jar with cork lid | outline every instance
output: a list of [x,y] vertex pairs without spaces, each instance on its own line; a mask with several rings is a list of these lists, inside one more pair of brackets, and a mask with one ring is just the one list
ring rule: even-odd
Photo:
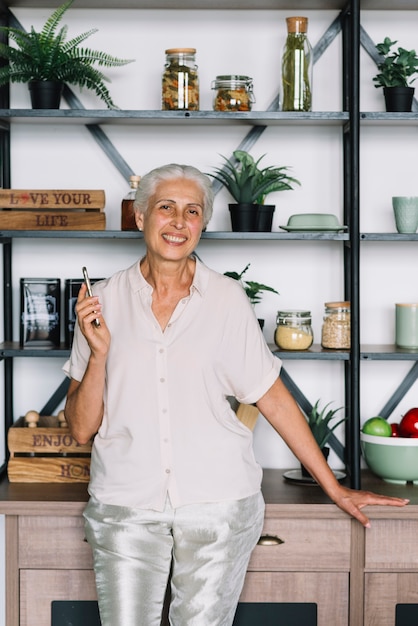
[[312,48],[307,36],[308,24],[308,18],[295,16],[286,18],[287,28],[288,33],[283,53],[282,62],[282,111],[312,111],[312,79],[313,57]]
[[275,332],[274,341],[279,348],[285,350],[306,350],[313,344],[313,332],[311,324],[311,312],[303,310],[288,310],[286,311],[278,311],[277,316],[277,327]]
[[330,302],[325,303],[325,312],[323,320],[321,345],[325,348],[336,349],[350,349],[351,341],[351,325],[350,302],[346,301]]
[[165,51],[166,57],[165,67],[162,79],[162,110],[199,110],[199,92],[198,69],[195,58],[196,52],[196,48],[172,48]]

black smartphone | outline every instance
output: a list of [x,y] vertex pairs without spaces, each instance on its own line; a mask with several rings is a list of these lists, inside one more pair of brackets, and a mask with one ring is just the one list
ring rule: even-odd
[[[84,266],[82,269],[84,280],[87,288],[87,292],[90,297],[94,296],[93,295],[91,283],[88,275],[87,268]],[[100,323],[98,319],[94,319],[94,323],[96,327],[100,327]]]

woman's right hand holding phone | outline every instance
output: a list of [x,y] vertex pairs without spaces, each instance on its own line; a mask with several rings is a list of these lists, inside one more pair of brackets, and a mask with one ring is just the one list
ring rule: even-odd
[[[89,296],[87,292],[87,286],[83,283],[79,291],[75,308],[80,329],[87,341],[93,354],[103,356],[107,356],[110,344],[110,333],[101,312],[101,305],[97,296]],[[96,320],[100,321],[98,326]]]

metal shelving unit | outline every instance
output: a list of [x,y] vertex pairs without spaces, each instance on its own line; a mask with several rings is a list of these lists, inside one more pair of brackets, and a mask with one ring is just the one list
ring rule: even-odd
[[[298,353],[279,351],[272,345],[272,351],[284,360],[335,360],[343,363],[345,382],[345,406],[350,417],[346,429],[346,451],[337,440],[332,446],[345,461],[353,488],[360,488],[360,365],[362,361],[374,360],[413,361],[411,370],[382,411],[382,415],[395,405],[418,377],[418,352],[402,351],[393,346],[360,346],[360,310],[359,293],[360,271],[360,245],[365,242],[382,241],[418,241],[418,235],[401,235],[394,233],[361,233],[359,229],[359,155],[361,126],[418,126],[418,113],[393,113],[359,112],[359,58],[361,45],[372,55],[372,44],[360,26],[360,3],[362,10],[394,10],[394,4],[388,0],[317,0],[313,3],[306,0],[160,0],[80,0],[77,8],[118,9],[138,9],[285,10],[339,10],[340,14],[314,49],[314,59],[318,58],[337,35],[341,32],[343,65],[342,69],[343,111],[331,112],[287,113],[279,111],[275,100],[265,112],[223,113],[211,111],[187,112],[86,110],[68,88],[64,94],[69,108],[56,111],[35,111],[9,108],[8,94],[3,89],[0,93],[0,135],[1,177],[4,188],[10,186],[9,129],[11,124],[50,124],[83,124],[125,178],[133,172],[107,139],[104,130],[108,125],[132,125],[181,126],[187,132],[187,127],[241,126],[246,134],[239,148],[249,150],[267,127],[294,126],[334,126],[343,136],[344,222],[349,229],[338,233],[255,233],[205,232],[202,239],[230,241],[316,241],[344,246],[344,297],[352,302],[351,351],[327,351],[316,345],[306,352]],[[0,242],[3,246],[5,310],[11,312],[11,253],[13,239],[28,237],[33,238],[91,239],[91,232],[35,231],[0,231]],[[12,342],[11,314],[5,316],[5,343],[0,346],[0,358],[5,362],[5,412],[7,429],[12,419],[13,358],[39,356],[41,352],[22,350]],[[7,22],[11,15],[7,7],[32,7],[34,0],[0,0],[0,21]],[[110,240],[142,238],[140,233],[113,231],[97,231],[93,238]],[[284,370],[284,378],[304,410],[309,408],[309,403]],[[396,5],[396,10],[416,10],[416,1],[400,0]],[[44,357],[64,356],[69,352],[64,348],[42,352]],[[60,0],[44,0],[42,7],[57,7]]]
[[[86,110],[67,87],[63,93],[69,108],[57,110],[34,110],[9,109],[8,93],[0,101],[0,135],[2,139],[3,187],[10,187],[9,129],[11,124],[41,123],[83,124],[125,178],[133,172],[108,139],[103,130],[108,124],[125,125],[180,125],[184,127],[223,125],[239,125],[248,131],[238,148],[249,150],[268,126],[334,126],[342,131],[344,150],[344,223],[349,225],[349,230],[336,233],[254,233],[204,232],[203,239],[232,241],[246,240],[287,241],[302,240],[334,241],[344,246],[345,270],[345,298],[354,301],[358,283],[358,238],[354,226],[358,221],[358,186],[356,176],[358,157],[358,89],[354,87],[358,78],[358,61],[356,47],[359,35],[358,0],[316,0],[314,9],[338,9],[342,13],[331,25],[314,50],[314,60],[320,57],[334,38],[341,32],[343,44],[343,111],[333,112],[290,113],[278,111],[276,99],[265,112],[222,113],[211,111],[185,112]],[[5,431],[13,422],[13,359],[23,357],[62,357],[68,354],[68,349],[36,350],[22,349],[12,341],[12,273],[11,260],[13,239],[25,237],[36,238],[92,238],[89,232],[39,231],[0,231],[0,242],[3,246],[5,315],[4,320],[4,344],[0,345],[0,356],[5,366]],[[346,406],[351,418],[347,433],[347,453],[335,436],[330,444],[346,464],[354,488],[359,486],[360,458],[358,448],[358,357],[347,351],[327,351],[316,345],[304,353],[289,353],[273,351],[283,359],[335,360],[344,362],[346,397]],[[84,0],[79,4],[87,8],[147,8],[234,9],[312,9],[312,3],[306,1],[262,0],[256,3],[252,0],[176,0],[174,8],[169,0],[125,0],[118,2],[113,0]],[[15,18],[7,7],[32,6],[29,0],[0,1],[0,22],[15,23]],[[113,240],[141,238],[141,233],[113,231],[96,231],[93,238]],[[309,402],[283,369],[282,377],[304,410],[310,410]],[[41,412],[60,402],[66,391],[64,383],[53,395]],[[358,344],[358,324],[352,324],[352,345]],[[43,6],[57,6],[59,1],[44,2]]]

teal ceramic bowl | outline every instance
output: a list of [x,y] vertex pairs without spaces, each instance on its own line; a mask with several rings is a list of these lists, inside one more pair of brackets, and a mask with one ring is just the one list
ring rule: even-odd
[[361,433],[360,437],[362,452],[367,465],[372,472],[387,482],[398,484],[405,484],[410,481],[418,486],[418,438],[382,437]]

